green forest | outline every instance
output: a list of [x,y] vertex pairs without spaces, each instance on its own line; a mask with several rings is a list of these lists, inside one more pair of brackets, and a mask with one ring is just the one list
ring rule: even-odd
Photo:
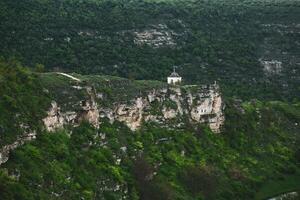
[[[100,128],[95,128],[87,122],[83,122],[77,127],[71,127],[59,130],[54,133],[49,133],[44,130],[40,119],[46,115],[45,111],[50,101],[49,93],[44,93],[43,84],[58,84],[57,80],[48,75],[30,71],[14,61],[7,63],[3,61],[0,66],[1,98],[0,104],[1,112],[0,118],[1,144],[8,144],[15,140],[24,131],[16,124],[21,123],[30,124],[37,133],[37,139],[18,148],[11,152],[9,161],[1,165],[0,172],[0,189],[1,199],[173,199],[262,199],[293,190],[299,190],[300,172],[299,126],[300,114],[300,103],[286,103],[278,101],[266,101],[252,100],[243,102],[234,98],[227,99],[225,108],[226,121],[221,134],[214,133],[205,125],[192,126],[188,124],[180,129],[171,129],[155,123],[145,123],[141,129],[133,133],[127,126],[117,121],[112,124],[107,120],[102,120]],[[151,81],[149,86],[154,87]],[[129,87],[141,87],[132,85]]]
[[[103,200],[226,200],[230,199],[245,200],[263,200],[290,192],[300,192],[300,25],[300,3],[296,0],[136,0],[27,0],[20,1],[0,0],[0,150],[8,144],[12,144],[30,131],[34,131],[36,139],[25,143],[9,153],[9,160],[0,166],[0,200],[60,199]],[[53,72],[63,72],[75,75],[83,81],[77,87],[86,85],[106,93],[106,101],[98,102],[100,107],[109,108],[117,101],[127,102],[149,90],[166,87],[166,77],[173,71],[173,65],[183,78],[183,84],[190,85],[210,84],[216,81],[219,85],[224,103],[225,122],[220,133],[215,133],[205,124],[192,124],[187,121],[183,127],[177,129],[153,122],[144,122],[142,127],[136,131],[132,131],[123,123],[116,121],[112,123],[107,119],[101,119],[99,127],[95,127],[83,119],[77,126],[69,126],[50,132],[45,129],[42,119],[46,116],[54,96],[60,105],[80,101],[88,95],[76,89],[63,93],[73,82],[66,78],[57,78]],[[281,66],[273,69],[263,63],[275,61]],[[176,107],[175,101],[168,101],[168,107]],[[152,113],[163,112],[154,105]],[[68,112],[69,107],[60,108]]]
[[[156,1],[132,0],[128,1],[94,0],[83,1],[79,0],[26,0],[21,2],[2,0],[0,4],[0,40],[1,44],[0,55],[6,58],[15,58],[27,66],[44,66],[46,71],[55,71],[76,72],[86,74],[99,74],[119,76],[131,79],[164,80],[175,64],[187,84],[197,84],[210,83],[217,81],[221,84],[225,95],[230,97],[235,96],[248,100],[252,98],[263,98],[269,100],[288,100],[299,99],[299,54],[300,46],[299,42],[300,38],[298,23],[300,16],[300,6],[299,1],[251,0],[238,1],[232,0],[166,1]],[[155,30],[169,36],[175,45],[162,45],[157,48],[144,43],[136,44],[136,33],[142,33],[146,30]],[[282,73],[270,77],[265,75],[260,60],[277,60],[283,63]]]

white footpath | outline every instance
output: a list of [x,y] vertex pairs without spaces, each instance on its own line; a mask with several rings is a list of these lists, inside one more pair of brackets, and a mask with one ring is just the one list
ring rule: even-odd
[[65,73],[58,72],[56,73],[67,77],[71,79],[76,81],[81,82],[81,80],[75,77]]

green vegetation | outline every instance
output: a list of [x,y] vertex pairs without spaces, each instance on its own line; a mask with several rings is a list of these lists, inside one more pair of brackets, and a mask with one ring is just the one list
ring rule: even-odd
[[18,136],[22,135],[22,133],[38,129],[40,125],[40,119],[45,115],[45,111],[48,107],[50,101],[47,95],[43,92],[42,87],[37,76],[21,66],[19,62],[12,60],[8,62],[4,62],[3,59],[0,59],[0,132],[0,145],[2,145],[14,142]]
[[[0,40],[1,44],[0,55],[8,58],[14,56],[20,60],[23,64],[41,69],[59,71],[119,76],[131,79],[156,80],[164,81],[174,65],[179,66],[178,71],[183,77],[186,84],[196,84],[211,83],[216,80],[221,84],[224,95],[228,97],[236,96],[244,99],[259,98],[277,100],[288,100],[299,99],[300,94],[299,81],[299,42],[300,37],[298,23],[300,6],[299,1],[251,0],[244,1],[228,0],[171,1],[167,0],[154,1],[148,0],[113,1],[109,0],[89,0],[85,1],[77,0],[27,0],[21,3],[8,0],[1,0],[0,5],[0,18],[4,20],[0,24]],[[170,32],[176,45],[157,48],[147,45],[139,45],[134,42],[136,38],[135,32],[141,32],[152,29]],[[260,60],[278,60],[284,64],[280,74],[265,76]],[[166,25],[167,28],[159,28],[159,25]]]
[[299,191],[300,189],[300,184],[299,186],[300,179],[300,175],[298,171],[297,174],[294,174],[289,176],[281,177],[277,180],[272,180],[265,184],[257,194],[255,197],[255,199],[259,200],[261,199],[265,199],[289,192]]
[[53,99],[57,100],[59,105],[63,105],[62,110],[67,111],[71,110],[75,110],[80,105],[77,103],[84,99],[84,97],[89,98],[89,90],[96,91],[97,95],[95,99],[99,105],[106,107],[111,107],[115,103],[125,103],[129,104],[135,97],[143,95],[147,95],[149,92],[167,87],[166,83],[158,81],[154,81],[130,80],[114,76],[90,75],[70,74],[82,81],[80,82],[76,81],[57,73],[52,72],[50,73],[38,73],[39,80],[44,88],[48,91],[48,95]]
[[[0,200],[100,199],[107,200],[128,199],[133,200],[203,200],[254,199],[261,200],[286,192],[300,190],[300,95],[299,70],[300,32],[299,26],[300,5],[298,0],[185,0],[26,0],[20,1],[0,0],[0,148],[12,143],[25,134],[35,132],[38,137],[12,151],[9,160],[0,166]],[[77,128],[69,126],[51,133],[46,132],[42,122],[53,99],[61,106],[62,111],[77,110],[84,99],[94,98],[101,108],[111,107],[115,103],[131,103],[134,97],[145,95],[154,90],[166,87],[166,77],[172,70],[173,65],[178,66],[177,71],[183,76],[184,84],[207,84],[217,80],[225,100],[225,124],[220,134],[215,134],[205,125],[193,125],[187,122],[183,128],[173,129],[177,123],[176,119],[166,124],[146,123],[137,131],[133,132],[123,124],[116,121],[112,124],[106,119],[101,119],[99,129],[84,121]],[[161,115],[163,107],[177,109],[176,103],[170,100],[163,103],[154,100],[147,112]],[[261,61],[282,61],[282,68],[274,72],[263,68]],[[139,36],[148,32],[160,32],[160,41],[153,39],[146,45]],[[198,86],[183,86],[183,92],[197,92]],[[82,80],[76,81],[55,72],[66,72]],[[89,93],[93,90],[97,91],[94,96]]]
[[[299,104],[295,103],[253,101],[245,102],[229,99],[226,104],[226,122],[221,134],[214,134],[207,126],[189,126],[176,130],[161,126],[154,123],[147,123],[137,132],[130,131],[128,127],[119,122],[110,123],[105,118],[101,122],[100,128],[95,128],[86,122],[82,122],[79,127],[69,127],[50,134],[37,127],[37,139],[18,148],[11,153],[9,161],[2,165],[0,169],[0,185],[1,199],[121,199],[171,199],[219,199],[262,199],[282,192],[299,189],[300,153],[299,144],[300,140],[299,129]],[[43,77],[38,88],[27,87],[29,95],[37,94],[41,95],[33,98],[45,98],[42,86],[53,81],[62,85],[76,83],[71,80],[52,74],[39,74],[32,73],[20,67],[12,68],[5,68],[8,64],[3,64],[2,77],[16,77],[3,74],[23,74],[23,79],[8,79],[11,86],[5,88],[18,88],[27,83],[29,78],[34,78],[35,82]],[[39,113],[46,108],[41,107],[35,108],[27,99],[21,99],[21,103],[15,105],[17,110],[23,110],[31,113],[36,109]],[[1,120],[1,126],[8,127],[13,123]],[[40,118],[30,123],[39,128]],[[1,107],[3,113],[9,113],[10,107]],[[30,119],[31,115],[21,114],[26,119]],[[19,132],[10,132],[10,136],[16,136]],[[98,82],[88,78],[84,81]],[[19,90],[14,90],[20,99]],[[77,74],[75,77],[86,78]],[[51,97],[49,91],[45,93]],[[143,88],[147,85],[144,81]],[[46,101],[49,107],[50,102]]]
[[166,84],[159,81],[130,80],[123,78],[112,76],[90,75],[86,75],[84,76],[78,76],[83,80],[87,82],[88,84],[93,86],[98,92],[103,94],[106,99],[106,102],[122,102],[129,103],[135,96],[145,95],[154,90],[163,88],[167,86]]
[[176,102],[175,102],[171,100],[168,100],[164,102],[164,106],[168,109],[171,109],[176,110],[177,109],[177,105]]

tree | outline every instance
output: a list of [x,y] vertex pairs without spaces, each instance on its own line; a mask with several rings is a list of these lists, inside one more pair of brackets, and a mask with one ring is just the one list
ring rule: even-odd
[[216,172],[213,167],[208,166],[204,167],[196,166],[189,166],[182,172],[181,177],[181,179],[186,189],[192,193],[194,195],[201,193],[205,196],[205,199],[212,199],[216,191],[217,187],[217,179]]

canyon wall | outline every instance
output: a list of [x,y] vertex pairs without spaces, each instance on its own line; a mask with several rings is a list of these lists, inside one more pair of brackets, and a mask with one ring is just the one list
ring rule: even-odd
[[76,103],[80,105],[80,109],[62,112],[55,99],[53,100],[47,116],[43,120],[45,126],[48,131],[52,131],[65,125],[69,124],[75,126],[79,124],[82,120],[88,121],[96,127],[101,125],[101,118],[107,118],[112,122],[116,120],[124,123],[133,131],[138,130],[144,122],[155,122],[165,126],[174,127],[180,127],[184,122],[184,118],[188,120],[191,124],[203,123],[207,124],[214,132],[218,133],[225,119],[223,111],[224,107],[218,85],[213,85],[195,86],[173,87],[154,89],[148,92],[147,95],[136,96],[136,97],[127,102],[115,102],[109,107],[105,107],[101,106],[101,101],[106,101],[103,98],[104,94],[98,93],[95,90],[89,89],[88,98]]

